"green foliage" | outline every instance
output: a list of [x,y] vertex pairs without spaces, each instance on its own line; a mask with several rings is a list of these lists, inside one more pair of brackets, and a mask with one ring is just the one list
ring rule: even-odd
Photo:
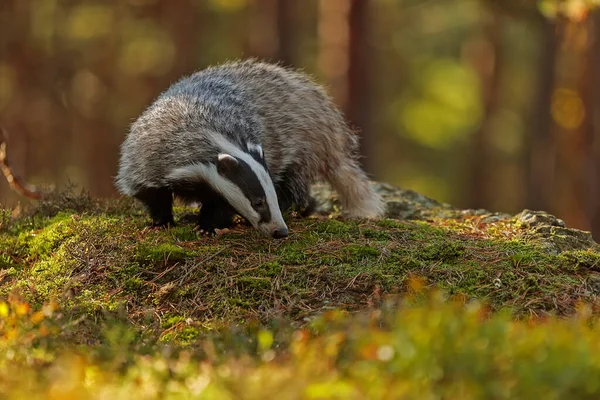
[[478,78],[475,72],[458,61],[447,59],[438,59],[415,66],[416,79],[411,80],[416,83],[405,93],[404,98],[393,104],[389,112],[398,119],[398,125],[404,127],[403,132],[418,144],[439,149],[448,147],[453,142],[464,139],[480,121],[482,116]]
[[297,399],[306,398],[434,398],[529,399],[534,397],[583,399],[600,396],[600,387],[596,378],[600,372],[600,360],[593,355],[600,351],[600,332],[584,306],[570,319],[551,318],[541,321],[513,321],[506,313],[492,314],[478,302],[467,303],[447,298],[439,291],[422,292],[422,282],[415,280],[410,282],[414,294],[399,301],[391,300],[368,312],[349,314],[334,310],[326,312],[304,327],[295,327],[286,320],[266,326],[224,327],[210,334],[202,334],[181,316],[165,317],[164,327],[171,330],[161,338],[165,342],[177,337],[183,346],[163,345],[147,338],[125,321],[116,319],[102,325],[102,341],[94,346],[76,347],[70,338],[74,326],[59,326],[61,315],[53,304],[35,312],[28,304],[15,299],[0,303],[0,395],[4,398],[77,398],[81,399],[112,398],[130,398],[132,393],[149,398],[181,398],[248,399],[271,398]]

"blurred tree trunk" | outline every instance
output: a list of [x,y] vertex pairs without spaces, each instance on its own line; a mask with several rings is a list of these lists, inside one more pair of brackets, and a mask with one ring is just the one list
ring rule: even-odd
[[582,229],[591,231],[597,202],[598,184],[598,176],[595,169],[596,165],[594,146],[596,125],[594,119],[596,94],[594,90],[598,87],[597,66],[595,62],[598,38],[595,12],[585,20],[580,23],[580,34],[586,37],[585,44],[581,51],[583,64],[579,79],[578,89],[582,99],[585,113],[584,118],[578,130],[575,146],[576,175],[573,180],[576,193],[574,206],[581,211],[575,213],[575,217],[579,219],[574,226]]
[[348,96],[349,34],[349,11],[352,0],[318,0],[318,43],[317,66],[319,73],[326,81],[329,87],[331,95],[336,103],[344,110],[346,111]]
[[502,17],[499,13],[493,12],[488,14],[489,20],[486,24],[481,38],[475,38],[474,50],[467,55],[474,68],[480,75],[484,114],[480,128],[475,132],[470,153],[471,160],[469,167],[471,177],[468,202],[469,207],[474,208],[487,207],[490,203],[492,180],[491,166],[493,162],[492,157],[492,152],[490,148],[489,137],[493,124],[493,118],[499,106],[501,91],[501,67],[503,63],[502,44],[502,37],[503,25]]
[[558,58],[560,67],[557,76],[557,88],[552,97],[552,115],[556,124],[557,164],[556,190],[554,194],[557,206],[556,212],[570,227],[586,230],[591,230],[591,205],[595,184],[593,180],[593,147],[592,94],[591,89],[593,72],[590,68],[592,55],[593,39],[591,19],[569,20],[563,17],[559,19],[560,57]]
[[280,4],[286,0],[252,0],[248,12],[250,16],[249,21],[249,32],[246,43],[246,53],[250,56],[268,60],[273,60],[279,56],[280,44],[280,33],[279,20],[280,16],[279,10]]
[[593,153],[592,155],[594,163],[593,167],[594,171],[592,176],[593,190],[591,194],[591,227],[594,239],[600,243],[600,78],[597,73],[600,69],[600,10],[596,10],[590,15],[593,23],[592,32],[594,40],[591,51],[590,64],[589,70],[592,71],[591,75],[592,79],[591,86],[591,99],[592,104],[591,108],[592,116]]
[[85,145],[87,162],[83,161],[82,165],[86,165],[86,173],[87,177],[86,188],[92,195],[104,197],[115,194],[114,182],[112,177],[116,175],[116,166],[118,158],[115,144],[114,131],[114,117],[111,105],[116,88],[116,81],[118,73],[114,66],[117,65],[120,25],[117,20],[110,34],[96,52],[95,62],[90,65],[90,72],[98,79],[104,90],[96,98],[93,112],[86,115],[79,115],[83,129],[87,132]]
[[362,162],[364,169],[369,173],[373,173],[375,154],[373,154],[373,137],[371,117],[372,113],[371,106],[372,101],[371,90],[371,73],[373,66],[373,55],[369,47],[370,31],[369,27],[370,19],[370,0],[352,0],[349,11],[348,18],[349,41],[348,46],[348,96],[346,108],[346,112],[349,122],[359,130],[361,137],[360,153],[363,157]]
[[295,39],[296,27],[296,21],[298,10],[298,0],[253,0],[250,8],[251,20],[250,32],[247,45],[249,55],[254,56],[281,63],[286,66],[293,66],[294,62],[296,38]]
[[168,73],[164,83],[166,84],[174,79],[178,79],[183,76],[191,73],[198,68],[198,38],[202,36],[206,32],[203,28],[206,22],[203,17],[202,12],[202,5],[192,5],[190,0],[168,1],[160,0],[159,24],[166,29],[170,36],[176,49],[176,54],[175,59],[178,61],[173,63],[173,69]]
[[373,155],[371,151],[370,88],[370,69],[373,61],[369,49],[369,39],[370,35],[369,26],[369,0],[319,0],[318,23],[319,49],[317,60],[319,72],[328,82],[332,96],[337,105],[343,110],[352,127],[356,128],[361,133],[361,145],[360,152],[363,157],[363,166],[367,172],[372,172],[372,162],[364,156]]
[[[50,27],[48,40],[51,47],[47,50],[48,56],[47,61],[43,63],[43,72],[44,82],[41,86],[49,89],[48,94],[54,109],[52,113],[54,121],[51,134],[52,146],[52,151],[48,148],[42,149],[58,163],[53,166],[44,163],[43,168],[49,169],[53,172],[55,184],[59,186],[64,179],[64,167],[73,162],[73,152],[64,150],[66,144],[73,143],[76,137],[82,134],[73,127],[72,117],[73,109],[64,103],[72,87],[73,78],[76,71],[73,63],[64,62],[77,57],[74,51],[64,44],[58,33],[58,26],[60,22],[58,16],[58,9],[56,4],[53,13],[48,15],[49,19],[46,23]],[[38,53],[37,58],[42,55]]]
[[542,45],[538,65],[537,96],[535,100],[533,111],[533,125],[526,152],[529,156],[528,169],[527,198],[526,207],[538,210],[544,210],[549,211],[554,190],[556,149],[552,135],[551,99],[555,81],[558,40],[556,31],[557,27],[556,23],[539,15],[537,19],[539,23],[542,40]]
[[286,66],[294,66],[296,40],[295,35],[297,27],[296,26],[295,21],[297,13],[298,1],[296,0],[277,0],[277,46],[276,59]]
[[[33,152],[31,136],[33,120],[26,118],[30,114],[28,109],[32,104],[33,94],[31,88],[36,78],[32,74],[35,63],[28,39],[31,33],[30,24],[31,0],[5,0],[0,3],[0,35],[1,51],[0,58],[7,66],[13,74],[13,86],[11,92],[11,97],[0,112],[0,122],[9,134],[8,138],[10,149],[9,157],[14,167],[25,179],[34,172],[37,164],[33,156]],[[2,193],[0,193],[2,199],[13,199],[17,196],[11,192],[5,181],[0,186]],[[19,35],[11,35],[10,32],[19,32]]]

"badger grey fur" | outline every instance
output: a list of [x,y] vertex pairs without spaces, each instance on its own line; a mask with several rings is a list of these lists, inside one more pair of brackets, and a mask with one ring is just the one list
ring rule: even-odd
[[[320,179],[328,181],[339,195],[344,215],[353,218],[376,218],[384,213],[384,203],[372,189],[357,160],[358,138],[351,130],[323,88],[301,73],[275,65],[251,60],[211,67],[184,78],[167,89],[134,123],[121,148],[121,157],[116,186],[124,194],[137,197],[147,206],[156,226],[172,222],[172,195],[201,202],[200,220],[209,230],[226,224],[237,211],[268,236],[278,230],[288,232],[280,213],[293,206],[309,214],[313,202],[309,194],[309,184]],[[234,201],[226,198],[228,179],[215,185],[215,176],[221,176],[220,161],[229,161],[244,160],[244,168],[257,172],[260,164],[268,172],[258,177],[268,198],[270,191],[275,190],[279,208],[268,200],[272,223],[261,228],[252,211],[242,210],[252,199]],[[238,172],[230,171],[232,176],[239,176]]]

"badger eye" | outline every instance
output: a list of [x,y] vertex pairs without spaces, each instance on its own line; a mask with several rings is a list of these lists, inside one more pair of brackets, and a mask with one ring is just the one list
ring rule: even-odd
[[257,199],[252,202],[252,206],[255,208],[259,208],[264,206],[265,204],[265,200],[263,199]]

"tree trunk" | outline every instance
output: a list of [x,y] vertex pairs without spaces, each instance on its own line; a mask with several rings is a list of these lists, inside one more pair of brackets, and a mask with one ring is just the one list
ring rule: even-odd
[[591,110],[592,162],[590,176],[590,199],[591,229],[595,241],[600,242],[600,79],[595,71],[600,71],[600,10],[594,10],[590,16],[592,23],[592,31],[589,37],[592,37],[594,41],[591,46],[589,59],[590,63],[589,70],[591,72],[590,93]]
[[494,115],[497,111],[500,102],[501,86],[501,76],[500,71],[502,64],[502,23],[501,16],[496,13],[489,13],[490,20],[484,29],[482,44],[486,45],[484,49],[477,48],[471,57],[471,62],[480,75],[484,110],[484,118],[479,130],[474,135],[471,150],[471,162],[469,167],[471,176],[468,205],[472,208],[478,208],[487,207],[490,202],[490,188],[492,155],[489,146],[489,137]]
[[543,43],[538,65],[537,97],[535,101],[533,113],[533,125],[529,142],[528,184],[526,185],[528,190],[527,197],[527,208],[550,211],[551,199],[554,191],[556,150],[551,131],[552,124],[551,109],[551,100],[555,79],[558,42],[556,30],[556,23],[539,16]]
[[318,5],[318,43],[317,66],[319,73],[325,80],[328,84],[331,94],[335,101],[342,109],[346,109],[348,94],[348,66],[349,62],[348,47],[348,14],[352,0],[319,0]]
[[348,119],[352,125],[358,129],[361,135],[361,141],[360,152],[362,156],[363,168],[369,173],[373,173],[374,169],[373,144],[373,133],[371,129],[371,110],[370,106],[372,102],[370,78],[374,60],[369,45],[370,32],[369,27],[369,0],[351,0],[348,18],[349,40],[348,93],[346,112]]
[[246,43],[246,53],[250,56],[268,60],[271,60],[279,56],[278,52],[279,28],[279,3],[285,0],[252,0],[246,15],[250,15],[248,28],[249,32]]
[[580,29],[584,31],[588,39],[585,48],[581,49],[583,61],[582,69],[579,79],[579,92],[584,103],[585,116],[578,130],[575,147],[578,154],[575,158],[578,173],[573,180],[576,192],[575,201],[575,207],[581,210],[575,215],[580,219],[576,224],[581,229],[592,231],[592,223],[594,216],[594,210],[597,197],[597,177],[595,169],[594,144],[595,128],[594,117],[595,99],[598,95],[593,91],[598,85],[594,66],[595,62],[596,50],[598,40],[596,36],[597,28],[593,17],[588,17],[587,21],[581,22]]
[[277,44],[277,58],[284,66],[294,66],[295,52],[294,52],[296,40],[294,34],[296,30],[295,21],[295,16],[297,13],[296,6],[297,0],[277,0],[277,35],[278,39]]

